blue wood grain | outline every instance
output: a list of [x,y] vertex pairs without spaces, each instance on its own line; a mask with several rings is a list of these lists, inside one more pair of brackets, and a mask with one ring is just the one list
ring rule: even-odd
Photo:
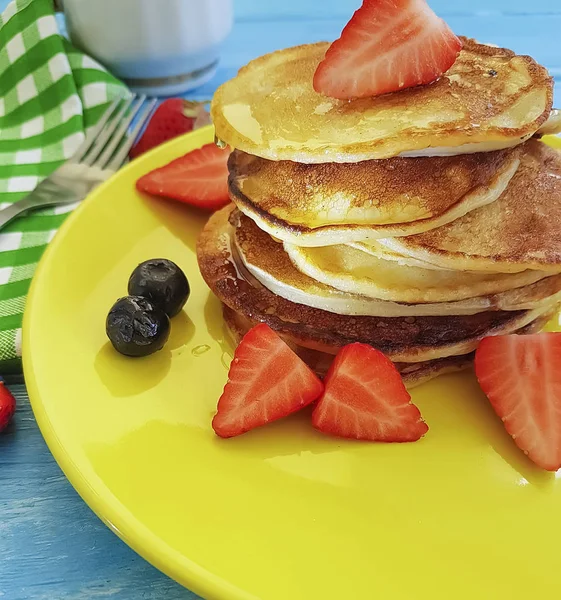
[[[197,598],[148,565],[105,527],[81,500],[64,477],[48,451],[37,428],[22,386],[14,387],[20,402],[14,425],[7,434],[0,435],[0,600],[190,600]],[[323,39],[334,39],[361,0],[283,0],[279,2],[256,0],[235,0],[236,26],[224,49],[222,62],[215,79],[191,95],[197,98],[210,98],[217,85],[234,75],[240,66],[260,54],[290,45]],[[517,52],[530,54],[549,68],[557,81],[556,90],[561,82],[561,54],[557,40],[561,27],[561,1],[551,0],[432,0],[431,5],[441,16],[445,17],[456,32],[511,48]],[[7,0],[0,0],[0,11],[7,5]]]

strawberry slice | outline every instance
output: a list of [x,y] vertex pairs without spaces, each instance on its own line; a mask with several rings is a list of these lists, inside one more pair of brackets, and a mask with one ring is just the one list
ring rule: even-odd
[[4,431],[8,425],[14,414],[16,409],[16,402],[14,397],[11,393],[5,386],[1,378],[0,379],[0,432]]
[[228,381],[218,403],[217,413],[212,422],[213,429],[218,436],[225,438],[233,437],[289,415],[308,405],[318,398],[323,392],[323,384],[311,370],[267,324],[260,324],[249,331],[244,337],[236,350],[230,369]]
[[316,91],[325,95],[340,99],[360,98],[379,95],[435,81],[453,65],[462,46],[461,42],[444,21],[433,12],[424,0],[364,0],[363,5],[355,13],[344,29],[339,39],[332,43],[315,73],[313,84]]
[[131,159],[135,158],[171,139],[194,130],[210,123],[210,115],[205,109],[206,102],[200,102],[190,101],[179,98],[171,98],[162,102],[158,107],[151,118],[142,136],[133,147],[129,154]]
[[207,144],[166,165],[147,174],[137,181],[137,189],[143,192],[176,200],[208,210],[216,210],[229,203],[228,186],[228,169],[227,164],[230,151],[220,149],[214,144]]
[[340,351],[328,372],[325,381],[325,391],[313,413],[312,420],[314,427],[325,433],[346,438],[385,442],[411,442],[419,439],[429,430],[417,407],[411,403],[411,399],[395,366],[384,354],[369,345],[357,343],[345,347]]
[[546,470],[555,471],[561,467],[561,333],[542,333],[531,335],[509,335],[484,338],[476,352],[475,369],[480,386],[516,444],[534,463]]

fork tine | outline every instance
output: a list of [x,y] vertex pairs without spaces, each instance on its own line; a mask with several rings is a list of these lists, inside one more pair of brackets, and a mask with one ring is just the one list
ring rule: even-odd
[[131,148],[142,129],[150,117],[154,109],[158,102],[157,99],[152,99],[139,117],[137,122],[132,130],[125,139],[126,140],[108,165],[105,167],[110,170],[117,171],[122,166],[126,159]]
[[142,107],[146,98],[145,96],[141,96],[133,106],[125,119],[123,119],[120,125],[108,143],[100,157],[95,161],[94,166],[104,169],[109,162],[115,151],[123,140],[127,135],[127,131],[130,125],[138,114]]
[[123,117],[130,108],[137,96],[131,95],[120,107],[117,113],[105,126],[90,150],[82,160],[81,163],[87,166],[92,166],[94,162],[104,149],[105,145],[109,142],[122,121]]
[[121,96],[117,96],[106,110],[96,125],[86,137],[83,143],[79,147],[72,157],[68,162],[79,163],[84,156],[91,147],[117,107],[124,97]]

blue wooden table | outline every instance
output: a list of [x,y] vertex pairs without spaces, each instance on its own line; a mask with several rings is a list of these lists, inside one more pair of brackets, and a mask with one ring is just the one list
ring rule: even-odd
[[[154,569],[132,551],[102,524],[76,494],[59,469],[44,443],[35,422],[22,385],[12,386],[19,403],[15,422],[7,434],[0,435],[0,600],[166,600],[191,600],[196,597]],[[210,98],[217,85],[234,75],[237,69],[253,57],[286,46],[335,37],[361,0],[283,0],[276,2],[257,0],[236,0],[236,23],[233,33],[224,50],[222,63],[215,79],[192,95],[197,98]],[[561,82],[561,2],[557,0],[431,0],[432,7],[444,17],[456,32],[532,55],[548,68],[557,81]],[[0,11],[7,5],[7,0],[0,0]]]

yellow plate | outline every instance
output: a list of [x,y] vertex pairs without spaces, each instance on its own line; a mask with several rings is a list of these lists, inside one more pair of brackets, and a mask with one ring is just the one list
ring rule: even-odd
[[[515,447],[470,374],[443,377],[414,391],[414,397],[431,429],[425,439],[415,444],[390,445],[357,443],[324,437],[312,429],[308,414],[301,414],[233,440],[218,440],[209,427],[233,351],[225,333],[218,304],[199,276],[194,249],[205,216],[182,205],[140,196],[133,187],[137,177],[212,139],[208,128],[171,143],[134,162],[101,188],[68,220],[47,251],[34,281],[24,325],[25,374],[37,420],[55,458],[85,501],[123,539],[157,567],[204,597],[243,600],[439,599],[557,598],[560,594],[561,487],[554,474],[540,471]],[[103,332],[106,314],[115,299],[125,294],[129,274],[142,259],[168,256],[186,271],[193,291],[185,312],[174,320],[172,337],[164,351],[145,359],[128,359],[113,352]]]

